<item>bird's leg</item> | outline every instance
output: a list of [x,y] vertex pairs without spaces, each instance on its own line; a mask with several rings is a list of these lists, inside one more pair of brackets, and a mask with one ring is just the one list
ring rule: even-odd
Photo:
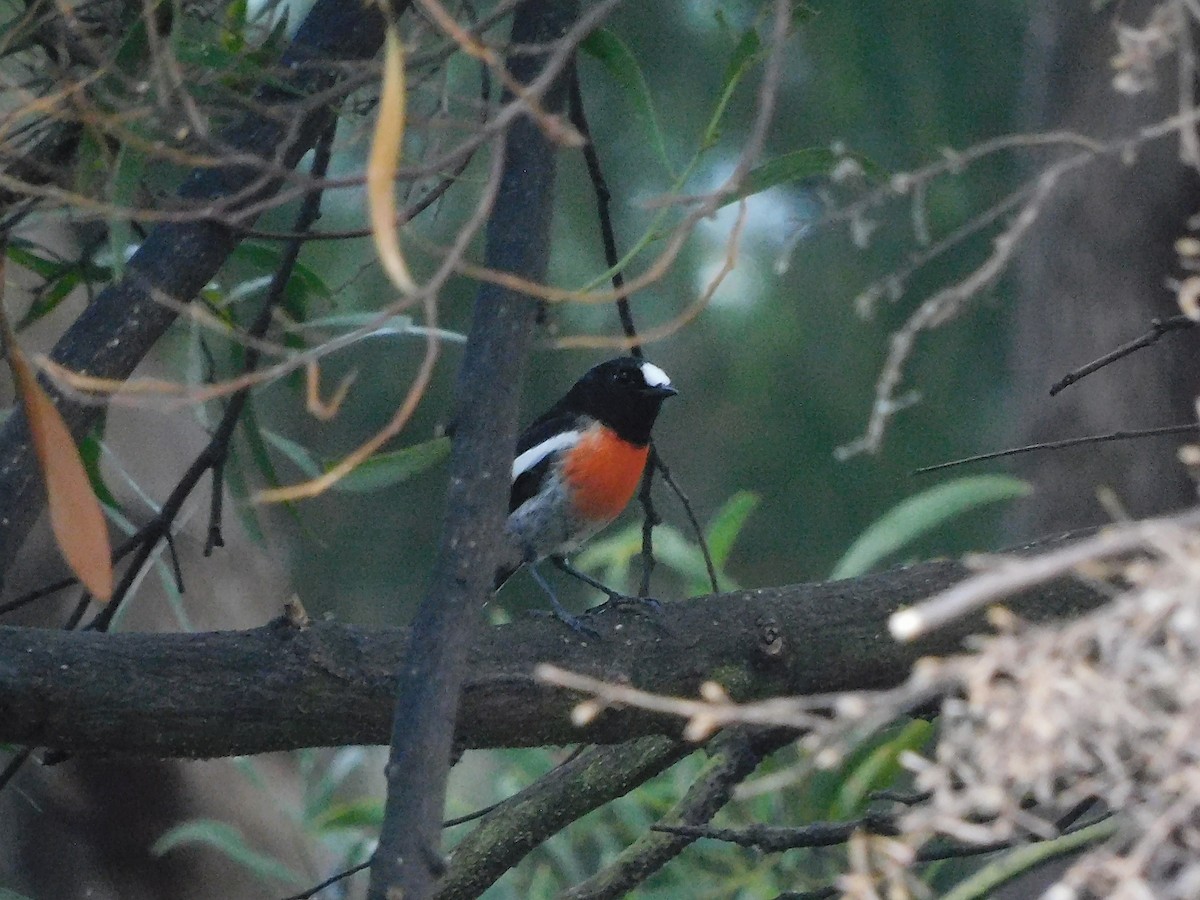
[[600,637],[596,631],[588,626],[579,618],[569,613],[561,604],[552,588],[538,569],[537,564],[530,562],[526,567],[534,579],[549,598],[554,616],[576,632],[596,638]]
[[648,606],[656,612],[661,612],[661,605],[653,598],[626,595],[611,588],[572,565],[563,556],[550,556],[550,561],[561,571],[581,581],[606,595],[608,601],[599,608],[636,604]]

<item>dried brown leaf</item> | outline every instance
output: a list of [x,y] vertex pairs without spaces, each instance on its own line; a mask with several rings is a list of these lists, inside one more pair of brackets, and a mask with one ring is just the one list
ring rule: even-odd
[[110,540],[103,512],[89,480],[77,447],[60,413],[39,383],[24,353],[13,341],[8,345],[8,359],[29,425],[34,449],[46,488],[51,525],[58,546],[73,572],[96,600],[107,601],[112,596],[114,585]]
[[399,165],[406,124],[406,84],[403,45],[394,27],[390,26],[386,30],[383,80],[376,127],[373,137],[366,175],[367,198],[372,236],[384,270],[395,285],[407,296],[418,292],[400,249],[395,192],[395,180]]

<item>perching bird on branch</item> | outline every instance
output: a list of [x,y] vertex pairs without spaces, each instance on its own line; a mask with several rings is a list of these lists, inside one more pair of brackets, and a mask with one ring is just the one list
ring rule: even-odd
[[576,630],[585,630],[578,620],[565,611],[535,564],[548,557],[555,565],[613,597],[619,595],[567,564],[565,557],[615,519],[631,500],[643,475],[650,448],[650,432],[665,399],[678,393],[663,370],[651,363],[625,356],[596,365],[580,378],[558,402],[526,428],[518,440],[513,465],[507,530],[511,558],[496,571],[497,589],[524,564],[549,597],[556,616]]

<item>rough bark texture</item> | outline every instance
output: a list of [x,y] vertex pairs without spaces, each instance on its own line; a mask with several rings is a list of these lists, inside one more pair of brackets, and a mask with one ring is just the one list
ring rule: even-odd
[[[716,595],[668,604],[659,622],[625,611],[591,617],[601,640],[582,638],[561,624],[539,618],[484,630],[471,645],[457,723],[457,743],[463,747],[536,746],[580,742],[613,743],[648,734],[679,734],[680,721],[632,709],[610,708],[586,728],[574,728],[568,716],[578,696],[534,682],[532,670],[541,661],[665,694],[694,696],[703,680],[716,679],[738,698],[886,687],[900,682],[918,657],[956,651],[965,635],[983,626],[979,619],[965,620],[912,645],[897,644],[886,632],[887,615],[961,579],[966,570],[955,562],[930,562],[858,579]],[[210,757],[312,746],[385,742],[389,739],[397,666],[408,640],[408,629],[372,630],[323,622],[301,630],[279,622],[249,631],[188,634],[97,634],[0,627],[0,740],[103,755]],[[1031,619],[1069,617],[1104,602],[1104,594],[1075,580],[1059,580],[1024,594],[1013,606]]]
[[572,760],[561,765],[491,811],[454,849],[445,875],[438,884],[437,900],[469,900],[477,896],[541,843],[584,815],[631,791],[680,760],[694,748],[664,736],[652,735],[610,746],[589,747]]

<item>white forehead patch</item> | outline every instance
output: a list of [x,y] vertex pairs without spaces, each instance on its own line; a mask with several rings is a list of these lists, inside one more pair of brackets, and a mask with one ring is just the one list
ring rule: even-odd
[[534,467],[551,454],[575,445],[580,440],[580,431],[569,431],[557,434],[521,453],[513,460],[511,477],[514,482],[520,475]]
[[642,362],[641,369],[644,380],[648,387],[662,387],[671,385],[670,379],[662,369],[649,362]]

